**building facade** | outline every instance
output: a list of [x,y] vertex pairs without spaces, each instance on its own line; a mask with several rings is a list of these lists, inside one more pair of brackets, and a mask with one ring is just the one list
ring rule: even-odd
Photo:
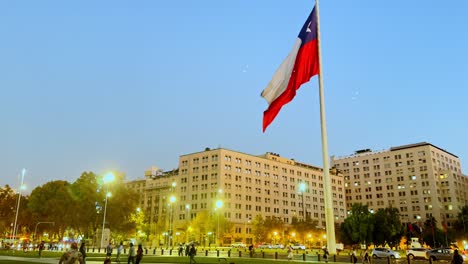
[[[147,211],[152,222],[169,222],[170,229],[174,231],[185,229],[188,222],[202,212],[216,216],[220,214],[232,225],[229,231],[224,231],[222,244],[228,244],[237,241],[243,241],[246,245],[263,241],[254,241],[252,230],[252,221],[258,214],[265,218],[280,218],[286,225],[291,224],[293,217],[300,219],[310,218],[316,220],[319,228],[325,228],[325,207],[323,188],[323,172],[321,168],[309,165],[271,153],[257,156],[222,148],[212,149],[207,148],[203,151],[179,156],[179,168],[171,172],[158,172],[153,169],[146,172],[145,180],[129,182],[128,186],[134,189],[139,187],[141,208]],[[332,184],[333,206],[335,222],[341,223],[346,215],[344,178],[331,172]]]
[[460,160],[456,155],[429,143],[424,142],[415,144],[400,146],[381,151],[372,151],[368,149],[357,151],[353,155],[342,157],[331,157],[331,165],[343,174],[345,183],[346,206],[349,210],[354,203],[360,203],[368,206],[371,211],[393,206],[399,210],[402,222],[422,223],[430,217],[434,217],[439,225],[446,225],[450,227],[456,219],[459,209],[468,204],[468,177],[462,174]]

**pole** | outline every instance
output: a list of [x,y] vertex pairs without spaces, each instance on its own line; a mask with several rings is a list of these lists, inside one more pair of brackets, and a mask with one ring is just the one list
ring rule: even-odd
[[38,222],[35,227],[35,229],[33,239],[36,240],[36,234],[37,228],[39,224],[44,224],[46,223],[55,225],[55,222]]
[[168,243],[168,247],[171,247],[172,241],[171,242],[172,238],[172,224],[173,218],[172,220],[173,212],[173,205],[171,201],[170,206],[170,211],[169,226]]
[[103,219],[102,229],[101,240],[101,248],[104,248],[105,246],[104,244],[103,246],[104,238],[104,234],[105,222],[107,206],[108,196],[108,187],[106,187],[105,201],[105,205]]
[[304,222],[306,222],[306,213],[304,203],[304,190],[302,193],[302,207],[304,216],[303,217]]
[[16,213],[14,224],[13,233],[13,245],[17,244],[16,243],[17,226],[17,222],[19,211],[20,202],[21,198],[21,191],[23,186],[25,173],[26,173],[26,169],[23,168],[21,175],[21,182],[18,191],[18,200],[17,204]]
[[319,73],[318,77],[319,83],[320,110],[321,128],[322,147],[323,165],[324,194],[325,200],[325,207],[326,225],[328,248],[330,254],[336,254],[335,230],[334,229],[334,217],[332,195],[331,180],[329,172],[328,144],[327,141],[326,117],[325,110],[324,90],[323,79],[323,72],[321,50],[320,27],[319,4],[319,0],[316,0],[317,29],[318,52],[319,68]]
[[220,224],[219,223],[219,213],[220,213],[218,210],[217,221],[217,233],[216,231],[217,235],[216,233],[217,241],[217,246],[220,246],[219,235]]

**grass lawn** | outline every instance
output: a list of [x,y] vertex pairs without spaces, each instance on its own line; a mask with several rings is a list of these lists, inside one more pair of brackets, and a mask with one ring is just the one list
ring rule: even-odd
[[[10,260],[0,260],[0,264],[8,264],[13,262]],[[35,263],[33,262],[17,261],[16,261],[14,261],[14,263],[25,264],[26,264]]]

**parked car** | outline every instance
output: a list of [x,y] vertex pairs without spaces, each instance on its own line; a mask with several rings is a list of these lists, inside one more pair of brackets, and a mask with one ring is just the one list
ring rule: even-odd
[[271,248],[276,249],[283,249],[284,247],[284,245],[280,244],[275,244],[271,245]]
[[270,244],[262,244],[258,245],[258,248],[263,249],[271,249],[272,247],[272,245]]
[[425,259],[426,257],[426,253],[428,250],[424,248],[411,248],[407,250],[406,251],[406,256],[410,258],[411,259]]
[[295,245],[291,245],[291,248],[295,250],[304,250],[306,249],[305,245],[299,244],[293,244]]
[[375,258],[389,258],[387,257],[393,258],[397,258],[395,259],[401,258],[400,254],[397,252],[390,249],[384,248],[374,248],[371,253],[371,256]]
[[[454,250],[450,248],[437,248],[439,249],[428,250],[426,253],[426,259],[437,260],[451,260],[453,256],[454,252]],[[463,254],[459,253],[462,255],[464,261],[468,260],[467,259],[467,256]]]
[[230,246],[234,248],[246,248],[246,244],[245,244],[242,242],[235,242],[230,245]]

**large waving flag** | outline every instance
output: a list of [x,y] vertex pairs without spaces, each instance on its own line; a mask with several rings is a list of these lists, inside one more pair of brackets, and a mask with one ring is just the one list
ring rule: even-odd
[[265,98],[269,105],[268,109],[264,111],[263,124],[263,133],[284,105],[288,103],[294,98],[299,87],[303,84],[309,81],[311,77],[319,73],[318,43],[317,32],[317,14],[316,16],[315,6],[302,28],[292,50],[277,70],[269,83],[260,96]]

